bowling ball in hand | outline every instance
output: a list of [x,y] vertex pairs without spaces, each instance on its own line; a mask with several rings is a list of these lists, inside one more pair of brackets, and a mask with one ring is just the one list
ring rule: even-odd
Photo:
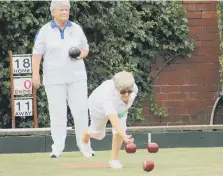
[[69,49],[69,54],[70,58],[74,58],[74,59],[80,56],[81,52],[79,48],[75,47],[73,47]]
[[129,153],[135,153],[137,149],[137,148],[136,144],[132,143],[128,144],[125,146],[125,148],[126,152]]

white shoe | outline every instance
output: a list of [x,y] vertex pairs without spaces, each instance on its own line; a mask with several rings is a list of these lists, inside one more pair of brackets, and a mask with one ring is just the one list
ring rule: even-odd
[[95,156],[95,151],[92,151],[94,150],[90,147],[89,146],[90,153],[91,151],[92,156]]
[[91,146],[91,142],[90,139],[88,143],[90,151],[92,154],[92,156],[95,156],[95,150],[94,152]]
[[82,143],[82,145],[81,150],[80,150],[83,156],[88,157],[92,157],[91,149],[90,148],[88,144],[86,144]]
[[118,169],[123,167],[119,161],[117,160],[110,160],[109,163],[109,167],[113,168],[114,169]]
[[53,152],[51,153],[50,154],[50,158],[60,158],[61,156],[61,154],[54,154]]

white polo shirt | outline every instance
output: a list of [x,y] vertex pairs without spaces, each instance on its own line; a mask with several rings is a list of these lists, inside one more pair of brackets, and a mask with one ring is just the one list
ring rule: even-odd
[[71,60],[68,53],[71,47],[77,47],[82,50],[88,50],[89,46],[85,35],[82,29],[79,25],[73,22],[68,21],[66,26],[63,31],[57,26],[54,20],[46,24],[40,29],[35,38],[35,41],[33,49],[33,54],[38,54],[43,56],[43,85],[52,84],[62,84],[76,81],[84,79],[87,79],[87,76],[84,61],[82,60]]
[[135,83],[133,87],[133,92],[130,94],[129,101],[127,105],[121,100],[119,95],[119,91],[115,88],[113,80],[112,79],[110,80],[104,81],[101,85],[96,88],[89,97],[88,103],[91,116],[93,116],[97,118],[107,118],[105,117],[111,114],[116,113],[117,113],[119,117],[119,118],[124,117],[124,116],[128,111],[128,110],[132,105],[137,95],[138,91],[137,85]]

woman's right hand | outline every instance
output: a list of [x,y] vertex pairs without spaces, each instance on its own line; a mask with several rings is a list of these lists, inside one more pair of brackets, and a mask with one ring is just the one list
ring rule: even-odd
[[132,138],[132,135],[126,135],[125,139],[124,137],[124,141],[126,144],[133,143],[134,142],[134,138]]

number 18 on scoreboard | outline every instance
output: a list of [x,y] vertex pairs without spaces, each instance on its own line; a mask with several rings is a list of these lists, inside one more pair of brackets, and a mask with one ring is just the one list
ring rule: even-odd
[[31,62],[31,56],[15,56],[17,57],[13,57],[13,73],[16,74],[20,74],[27,73],[31,74],[32,73]]

